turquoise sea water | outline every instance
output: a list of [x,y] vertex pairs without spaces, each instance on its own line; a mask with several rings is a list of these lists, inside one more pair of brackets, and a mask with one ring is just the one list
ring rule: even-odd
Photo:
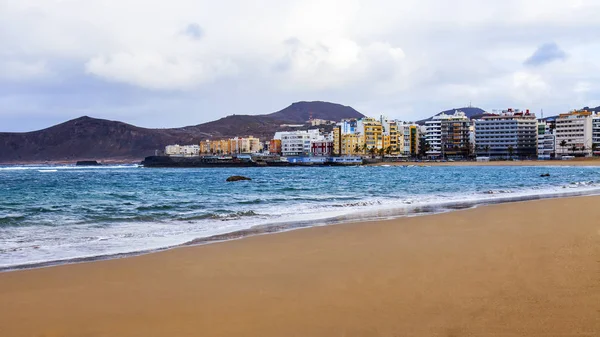
[[[298,227],[344,222],[360,219],[386,218],[450,210],[488,203],[568,195],[595,194],[600,192],[600,168],[590,167],[336,167],[153,169],[125,166],[83,168],[70,166],[0,166],[0,269],[145,251],[170,247],[213,236],[242,231],[247,234],[256,229],[274,228],[281,230]],[[226,183],[226,177],[239,174],[249,176],[253,181]],[[543,173],[551,173],[549,178],[539,177]]]

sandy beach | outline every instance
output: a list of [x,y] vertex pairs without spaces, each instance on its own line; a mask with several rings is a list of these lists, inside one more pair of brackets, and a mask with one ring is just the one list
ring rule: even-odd
[[0,273],[0,336],[112,337],[117,336],[471,336],[599,336],[600,330],[600,197],[579,197],[494,205],[437,215],[312,228],[208,245],[180,248],[153,254],[121,259]]

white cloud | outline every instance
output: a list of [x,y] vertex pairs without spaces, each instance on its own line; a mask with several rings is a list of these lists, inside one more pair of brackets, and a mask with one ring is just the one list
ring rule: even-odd
[[198,60],[175,56],[166,56],[151,52],[139,52],[137,53],[118,53],[106,57],[102,56],[93,57],[85,66],[87,72],[106,79],[130,84],[150,89],[164,89],[169,90],[178,89],[187,90],[204,83],[209,82],[219,77],[235,74],[237,70],[235,64],[228,61],[214,60],[209,63]]
[[28,81],[34,79],[42,79],[51,75],[51,73],[47,66],[46,62],[41,60],[28,62],[20,60],[0,60],[0,79],[1,79],[19,82]]
[[[600,23],[595,17],[600,10],[600,0],[542,0],[405,0],[396,2],[384,0],[258,0],[253,2],[237,0],[210,1],[206,0],[0,0],[0,77],[4,83],[14,83],[17,97],[55,96],[50,90],[24,84],[50,79],[63,83],[82,75],[115,87],[122,84],[149,90],[135,97],[140,114],[148,108],[144,102],[158,92],[182,92],[181,101],[194,102],[197,95],[211,93],[197,103],[205,121],[231,113],[262,113],[271,111],[274,99],[284,105],[294,100],[323,99],[363,107],[365,113],[384,113],[398,118],[416,119],[472,101],[484,108],[501,108],[505,105],[543,105],[546,110],[561,110],[567,105],[592,104],[598,88],[580,83],[598,83],[600,68],[597,39]],[[522,65],[538,46],[554,42],[570,57],[532,69]],[[89,110],[108,111],[107,106],[95,107],[90,102]],[[113,111],[134,111],[119,108],[119,100],[115,99]],[[159,126],[163,123],[157,119],[151,124]],[[60,109],[69,111],[65,102]],[[171,99],[163,105],[168,110]],[[78,105],[72,114],[82,110]]]
[[354,41],[347,38],[325,38],[308,44],[296,39],[289,40],[285,43],[286,47],[286,53],[279,61],[276,68],[279,72],[288,89],[296,89],[300,88],[316,90],[321,89],[336,89],[347,86],[354,85],[358,82],[373,81],[379,78],[374,74],[382,66],[386,67],[384,75],[393,75],[400,66],[404,56],[402,49],[393,47],[386,43],[376,42],[363,46]]

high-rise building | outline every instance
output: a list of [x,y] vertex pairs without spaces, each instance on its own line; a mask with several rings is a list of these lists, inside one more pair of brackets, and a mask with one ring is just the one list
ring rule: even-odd
[[383,128],[381,122],[373,118],[366,117],[357,121],[357,125],[356,132],[364,136],[364,144],[366,144],[367,150],[369,152],[373,150],[383,149]]
[[529,110],[524,111],[510,109],[496,113],[486,114],[480,119],[475,121],[475,144],[477,156],[504,158],[512,157],[525,158],[533,158],[537,156],[537,120],[534,114],[530,113]]
[[593,136],[593,125],[594,115],[588,111],[574,111],[560,115],[556,120],[556,127],[555,131],[556,139],[556,152],[557,156],[589,156],[592,154]]
[[600,114],[595,114],[593,117],[592,121],[593,125],[592,130],[592,144],[593,154],[596,155],[600,155]]
[[470,149],[469,130],[471,123],[470,119],[466,116],[464,112],[457,110],[451,115],[443,113],[432,118],[432,120],[426,122],[426,141],[429,147],[428,151],[426,152],[428,157],[467,157]]
[[551,130],[550,124],[545,121],[538,121],[538,159],[545,160],[551,159],[555,157],[555,136],[552,129]]
[[419,144],[419,125],[414,124],[412,123],[398,122],[398,143],[399,155],[403,157],[413,157],[417,156],[418,152]]

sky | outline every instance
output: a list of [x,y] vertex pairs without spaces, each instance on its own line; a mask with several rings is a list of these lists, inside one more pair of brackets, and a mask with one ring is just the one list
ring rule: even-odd
[[231,0],[0,0],[0,131],[21,132],[39,129],[84,115],[122,121],[145,127],[177,127],[202,123],[233,114],[263,114],[277,111],[296,101],[327,101],[348,105],[369,116],[384,116],[409,121],[424,118],[443,110],[472,105],[486,110],[512,108],[530,109],[538,114],[542,109],[547,116],[586,106],[600,106],[600,0],[396,0],[257,0],[253,1]]

